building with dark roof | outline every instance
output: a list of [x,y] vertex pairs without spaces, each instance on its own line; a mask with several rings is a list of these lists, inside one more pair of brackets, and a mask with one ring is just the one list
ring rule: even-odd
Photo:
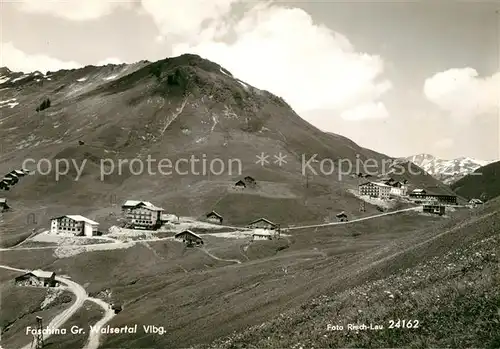
[[347,214],[346,216],[345,212],[342,212],[336,215],[337,220],[341,222],[345,222],[348,221]]
[[214,211],[212,211],[206,215],[206,216],[207,221],[214,222],[212,223],[222,224],[223,220],[223,218],[221,215]]
[[434,191],[422,189],[415,189],[409,194],[409,198],[416,203],[430,202],[434,202],[442,204],[455,205],[457,204],[457,196],[455,195],[448,194],[438,191]]
[[441,205],[437,205],[427,204],[428,205],[423,205],[423,209],[421,210],[425,213],[428,213],[441,215],[441,216],[445,214],[445,206]]
[[277,228],[278,226],[277,224],[272,222],[265,218],[260,218],[256,220],[251,222],[247,225],[248,228],[255,229],[264,229],[273,230]]
[[182,240],[186,245],[191,247],[192,246],[203,245],[203,241],[202,237],[196,234],[190,230],[185,230],[185,231],[178,233],[175,235],[175,239]]
[[15,278],[14,282],[18,286],[26,286],[49,287],[55,287],[59,283],[55,280],[56,272],[47,272],[39,270],[34,270],[21,275]]
[[122,206],[122,214],[127,222],[127,226],[134,228],[143,229],[158,229],[162,224],[162,218],[163,208],[157,207],[151,203],[147,201],[133,200],[127,200]]
[[243,189],[247,187],[245,186],[247,186],[245,182],[241,180],[237,181],[234,185],[236,188]]
[[252,186],[256,184],[256,180],[252,177],[250,176],[245,176],[247,177],[243,177],[245,178],[243,179],[246,184]]
[[6,211],[10,208],[7,204],[7,199],[3,198],[0,198],[0,212],[2,212]]

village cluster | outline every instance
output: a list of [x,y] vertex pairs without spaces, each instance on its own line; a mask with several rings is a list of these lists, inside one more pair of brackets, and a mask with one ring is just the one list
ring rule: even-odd
[[[148,201],[140,200],[126,200],[121,206],[121,221],[124,228],[141,230],[156,231],[164,225],[168,223],[176,225],[180,223],[179,217],[173,214],[166,214],[163,208],[157,206]],[[98,236],[103,234],[99,229],[99,223],[81,215],[64,215],[50,218],[50,228],[49,233],[53,235],[66,236],[76,236],[87,237]],[[260,218],[249,223],[245,228],[254,231],[251,235],[251,240],[271,240],[280,236],[280,225],[273,222],[265,218]],[[190,230],[185,230],[175,235],[175,239],[182,240],[188,247],[203,245],[203,240],[201,236]],[[247,176],[243,180],[239,180],[234,185],[234,189],[239,190],[246,188],[254,188],[258,185],[254,178]],[[201,220],[213,224],[222,225],[224,217],[215,211],[211,211],[204,216]],[[0,198],[0,209],[9,210],[6,199]]]
[[[405,198],[416,204],[422,205],[423,212],[441,215],[445,214],[446,206],[452,206],[457,205],[457,195],[437,193],[427,189],[417,188],[408,193],[408,184],[406,180],[398,181],[389,177],[383,177],[373,181],[365,181],[359,184],[358,191],[359,197],[376,198],[382,200],[390,200],[396,197]],[[126,200],[121,206],[121,212],[122,228],[154,231],[166,224],[180,224],[180,218],[173,214],[166,214],[163,208],[157,206],[148,201],[138,200]],[[64,215],[50,219],[50,234],[65,236],[74,236],[89,237],[102,235],[98,228],[100,223],[80,215]],[[251,240],[271,240],[280,237],[281,226],[265,218],[260,218],[249,223],[245,228],[252,231]],[[56,287],[58,283],[55,278],[55,273],[45,272],[38,270],[34,270],[21,275],[15,279],[16,284],[25,286]],[[189,229],[175,234],[174,238],[184,243],[189,247],[199,246],[204,244],[203,238]],[[254,178],[247,176],[241,180],[239,180],[232,186],[236,190],[255,189],[258,185]],[[223,224],[223,216],[215,211],[210,211],[202,220],[209,223],[219,225]],[[27,171],[12,171],[7,178],[11,185],[15,184]],[[0,197],[0,212],[9,210],[6,199]],[[346,212],[341,212],[335,216],[340,223],[348,221]],[[483,203],[480,199],[470,199],[469,207],[475,207]],[[358,178],[368,178],[369,175],[357,174]]]
[[[457,196],[434,191],[431,189],[416,188],[408,193],[408,184],[407,180],[399,181],[387,176],[378,179],[377,181],[366,181],[359,184],[358,191],[361,197],[377,198],[381,200],[388,200],[395,197],[407,198],[412,202],[416,204],[422,205],[423,212],[444,215],[446,211],[446,206],[451,206],[458,205]],[[474,198],[469,201],[469,207],[472,208],[484,203],[479,199]],[[356,175],[361,178],[367,178],[371,176],[361,174]]]
[[20,169],[22,170],[14,170],[5,175],[1,181],[0,179],[0,189],[5,190],[9,190],[10,188],[18,183],[20,178],[25,176],[29,174],[30,173],[29,171],[25,169]]

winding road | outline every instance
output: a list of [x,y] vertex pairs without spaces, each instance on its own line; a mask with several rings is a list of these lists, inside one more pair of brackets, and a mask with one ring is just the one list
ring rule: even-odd
[[375,215],[359,218],[353,220],[342,222],[335,222],[319,224],[314,225],[300,226],[291,227],[282,229],[283,231],[303,229],[309,228],[313,228],[329,226],[338,225],[350,224],[362,221],[381,217],[409,211],[418,211],[422,210],[422,206],[413,207],[394,211],[387,212]]
[[[76,297],[75,301],[72,305],[55,316],[46,327],[53,329],[58,329],[76,313],[83,305],[86,300],[92,301],[100,306],[104,309],[105,313],[104,317],[100,321],[96,323],[96,326],[101,326],[105,324],[114,316],[114,312],[110,308],[108,304],[99,299],[93,298],[88,296],[84,288],[80,284],[65,278],[56,276],[55,280],[65,285],[69,291],[73,293]],[[84,349],[97,349],[99,345],[100,333],[90,333],[88,341]],[[30,272],[30,270],[16,268],[4,265],[0,265],[0,268],[25,273]],[[21,349],[31,349],[31,344],[28,344]],[[44,340],[50,337],[50,333],[44,335]]]

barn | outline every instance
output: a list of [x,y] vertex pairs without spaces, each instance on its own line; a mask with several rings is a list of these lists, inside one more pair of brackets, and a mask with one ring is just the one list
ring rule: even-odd
[[445,206],[441,205],[423,205],[423,207],[422,211],[425,213],[429,213],[433,214],[444,215],[445,213]]
[[27,174],[21,170],[13,170],[15,171],[10,172],[13,173],[18,177],[23,177]]
[[7,199],[3,198],[0,198],[0,212],[8,211],[9,207],[7,204]]
[[19,276],[15,278],[15,284],[18,286],[26,286],[49,287],[54,287],[58,285],[57,281],[55,280],[55,276],[56,276],[55,272],[47,272],[39,270],[34,270]]
[[469,201],[469,206],[474,208],[478,206],[476,205],[482,205],[483,203],[483,201],[479,199],[475,198],[474,198]]
[[253,229],[264,229],[273,230],[277,228],[277,224],[274,223],[265,218],[260,218],[248,224],[247,227]]
[[239,189],[243,189],[246,188],[246,183],[241,180],[240,180],[236,182],[234,186]]
[[347,216],[345,213],[346,212],[342,212],[338,214],[337,213],[336,217],[339,222],[344,222],[348,221]]
[[13,185],[15,185],[19,180],[18,178],[10,175],[6,175],[3,179],[3,181],[12,186]]
[[203,240],[200,236],[189,230],[185,230],[185,231],[179,233],[175,235],[175,239],[182,240],[188,246],[192,246],[203,245]]
[[244,182],[249,186],[254,186],[256,185],[256,181],[253,177],[249,176],[245,176],[247,177],[244,177]]
[[221,215],[214,211],[212,211],[206,215],[207,222],[208,221],[213,223],[222,224],[223,220],[223,218]]

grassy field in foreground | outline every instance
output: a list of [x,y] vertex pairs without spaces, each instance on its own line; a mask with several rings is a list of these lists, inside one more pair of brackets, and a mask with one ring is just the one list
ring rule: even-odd
[[0,275],[3,275],[0,287],[1,300],[0,325],[2,329],[2,345],[6,348],[19,348],[32,342],[32,334],[26,334],[26,330],[27,326],[36,327],[36,316],[41,316],[44,320],[45,327],[52,318],[65,309],[70,306],[73,301],[73,296],[70,292],[62,291],[48,306],[42,307],[43,302],[49,294],[48,290],[44,288],[26,287],[19,287],[14,285],[12,279],[20,273],[11,273],[10,270],[7,275],[2,268],[0,271]]
[[[335,348],[350,347],[373,348],[399,347],[410,348],[500,348],[500,242],[500,212],[493,211],[461,222],[426,243],[414,246],[412,250],[395,255],[375,266],[385,276],[342,291],[334,288],[306,302],[299,308],[277,315],[273,320],[217,341],[209,346],[198,346],[197,348],[237,349],[242,348]],[[349,330],[349,324],[362,324],[384,326],[379,330]],[[398,320],[410,320],[413,328],[397,327]],[[402,266],[394,273],[387,273],[387,268],[391,269],[398,265]],[[421,260],[411,267],[411,260]],[[396,327],[390,328],[392,319]]]
[[[113,327],[131,324],[152,324],[164,326],[168,334],[161,336],[144,334],[103,336],[103,348],[140,347],[176,348],[211,342],[252,326],[266,322],[287,311],[298,309],[311,300],[331,292],[341,292],[390,275],[404,265],[410,267],[419,262],[419,258],[405,251],[447,229],[452,228],[459,222],[472,222],[482,216],[479,211],[458,212],[454,218],[429,217],[410,212],[350,224],[301,230],[277,241],[261,241],[249,244],[246,239],[225,239],[206,235],[205,251],[198,248],[187,248],[181,243],[174,241],[142,242],[127,249],[88,252],[65,258],[53,258],[51,250],[17,251],[4,252],[5,263],[14,266],[43,265],[43,269],[56,271],[59,275],[67,275],[80,284],[94,297],[105,291],[110,292],[112,300],[122,302],[125,308],[110,323]],[[74,322],[86,326],[88,320],[83,316]],[[405,252],[394,263],[390,258],[400,252]],[[194,326],[198,329],[194,334],[190,328]],[[223,260],[238,259],[241,263]]]

